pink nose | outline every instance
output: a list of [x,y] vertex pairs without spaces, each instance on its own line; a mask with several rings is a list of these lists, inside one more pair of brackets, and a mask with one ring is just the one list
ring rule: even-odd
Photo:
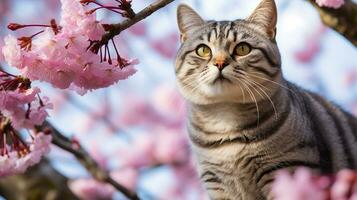
[[229,63],[227,61],[226,57],[225,57],[221,55],[222,56],[217,56],[214,60],[214,61],[213,65],[217,67],[220,71],[224,69]]

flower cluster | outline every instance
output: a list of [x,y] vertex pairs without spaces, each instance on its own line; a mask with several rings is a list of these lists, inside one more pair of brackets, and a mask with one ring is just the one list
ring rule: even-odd
[[0,71],[0,110],[2,117],[7,119],[11,122],[11,126],[17,130],[21,130],[22,128],[33,129],[37,125],[41,125],[44,121],[48,114],[46,110],[53,107],[48,101],[48,97],[41,98],[39,97],[40,89],[35,87],[36,88],[31,88],[29,80],[20,76],[16,76]]
[[336,177],[322,176],[316,176],[311,173],[308,169],[304,168],[300,168],[292,175],[285,171],[278,173],[275,181],[273,184],[272,189],[273,195],[276,200],[343,200],[353,200],[357,199],[357,172],[350,170],[343,170],[337,173]]
[[59,25],[56,24],[55,20],[51,20],[50,25],[30,25],[10,24],[9,27],[12,30],[23,28],[36,26],[45,27],[45,29],[29,37],[16,38],[8,35],[5,39],[5,45],[3,48],[3,53],[6,61],[11,65],[21,70],[22,75],[32,80],[37,80],[49,82],[54,86],[63,89],[69,88],[76,89],[78,93],[83,93],[89,90],[107,87],[134,74],[135,70],[132,66],[136,61],[127,61],[120,57],[114,42],[112,40],[114,49],[117,55],[117,59],[111,59],[109,44],[103,44],[103,51],[101,46],[93,51],[91,51],[91,46],[99,41],[105,32],[103,27],[96,19],[95,15],[87,12],[79,0],[61,0],[62,6],[62,13]]
[[[39,95],[40,90],[37,88],[31,88],[31,82],[27,79],[19,76],[15,76],[5,72],[0,71],[0,177],[17,173],[22,173],[29,167],[39,162],[41,157],[49,151],[49,146],[51,139],[51,137],[48,132],[37,131],[36,126],[42,125],[48,114],[46,110],[52,107],[47,98],[40,98]],[[31,140],[26,143],[22,138],[20,132],[24,128],[28,129]]]
[[[1,134],[0,143],[0,177],[16,174],[14,173],[23,173],[27,168],[36,164],[41,160],[41,157],[49,152],[50,148],[51,139],[52,139],[51,135],[45,132],[32,132],[31,136],[32,140],[28,142],[23,141],[18,135],[19,133],[13,130],[9,129]],[[11,138],[12,143],[7,145],[8,138]]]
[[321,7],[328,7],[337,9],[341,7],[344,3],[344,0],[316,0],[316,3]]

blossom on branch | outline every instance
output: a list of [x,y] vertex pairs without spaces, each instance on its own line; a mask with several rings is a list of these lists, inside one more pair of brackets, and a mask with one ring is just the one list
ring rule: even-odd
[[[79,0],[61,0],[62,6],[62,13],[59,27],[53,19],[50,25],[19,25],[15,28],[38,27],[45,27],[45,29],[29,37],[22,37],[17,39],[12,36],[6,37],[3,52],[5,59],[9,64],[21,70],[22,75],[32,80],[38,80],[48,82],[58,88],[64,89],[69,88],[77,90],[80,93],[84,93],[89,90],[107,87],[134,74],[136,71],[132,66],[137,63],[135,60],[129,61],[121,58],[112,39],[113,49],[118,57],[116,59],[112,58],[110,51],[109,44],[104,44],[98,47],[93,51],[92,45],[97,44],[105,32],[104,28],[100,23],[96,21],[95,15],[87,12]],[[13,23],[8,26],[14,28]]]
[[[115,189],[113,186],[103,182],[101,182],[92,178],[78,178],[80,179],[73,180],[69,182],[69,187],[73,193],[77,195],[81,199],[89,200],[106,199],[112,199],[115,193]],[[138,171],[132,168],[123,168],[125,169],[116,170],[111,173],[111,176],[119,183],[123,185],[123,186],[132,190],[135,190],[137,184],[138,178]]]
[[[2,71],[0,71],[0,177],[11,175],[17,173],[22,173],[29,167],[39,162],[42,156],[48,152],[51,141],[51,135],[46,131],[42,132],[37,126],[41,126],[48,115],[47,110],[52,107],[47,98],[40,98],[39,95],[40,90],[37,88],[31,88],[31,82],[27,79],[19,76],[15,76]],[[25,128],[28,131],[30,140],[26,143],[19,131]]]
[[46,110],[52,108],[52,104],[50,104],[47,97],[41,98],[39,97],[40,89],[35,87],[36,88],[30,88],[30,83],[28,79],[20,77],[14,76],[0,72],[0,112],[2,116],[10,120],[11,124],[15,129],[20,130],[23,128],[33,129],[37,125],[42,125],[45,119],[48,115]]
[[316,0],[316,3],[321,7],[327,7],[337,9],[341,7],[344,3],[344,0]]
[[319,176],[312,174],[312,172],[305,168],[300,168],[295,171],[296,172],[292,175],[285,171],[280,171],[277,175],[276,179],[272,186],[272,191],[273,195],[276,200],[343,200],[353,200],[357,199],[357,172],[350,170],[340,170],[335,177],[327,176]]
[[85,178],[81,178],[83,179],[76,179],[69,182],[69,187],[73,193],[81,199],[91,200],[102,199],[112,199],[113,196],[115,192],[115,190],[112,186],[108,184],[102,183],[93,179]]
[[[31,131],[31,140],[27,142],[23,141],[20,137],[18,132],[5,125],[6,122],[2,121],[0,128],[8,129],[6,131],[0,130],[1,135],[0,140],[0,177],[12,175],[18,173],[24,173],[28,167],[32,166],[36,164],[41,160],[42,156],[46,154],[50,151],[50,147],[52,136],[44,132],[35,133]],[[11,138],[11,144],[7,143],[8,142],[7,138]]]

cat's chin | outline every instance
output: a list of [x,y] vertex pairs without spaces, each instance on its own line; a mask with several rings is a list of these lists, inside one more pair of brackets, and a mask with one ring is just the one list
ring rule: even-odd
[[239,103],[243,102],[244,96],[240,87],[236,85],[228,80],[223,79],[223,80],[212,81],[211,83],[202,84],[193,92],[187,89],[178,82],[178,88],[186,100],[192,103],[197,104],[211,104],[227,102],[234,103]]
[[203,87],[203,92],[205,95],[209,100],[209,102],[219,103],[226,102],[239,102],[242,97],[243,97],[242,92],[239,87],[235,86],[232,82],[227,79],[221,79],[223,80],[218,80],[213,83]]

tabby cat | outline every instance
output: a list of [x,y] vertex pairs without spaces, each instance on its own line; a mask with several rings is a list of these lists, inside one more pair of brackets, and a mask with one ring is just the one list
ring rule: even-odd
[[188,127],[191,145],[197,159],[200,177],[211,199],[249,200],[273,198],[269,191],[276,171],[282,169],[293,170],[298,167],[303,166],[325,173],[333,173],[344,168],[357,169],[357,120],[351,115],[318,95],[305,90],[285,80],[282,75],[280,54],[275,39],[276,32],[277,12],[274,0],[262,0],[252,14],[244,20],[226,21],[204,21],[196,12],[186,5],[179,5],[177,15],[182,44],[176,59],[176,73],[178,88],[188,102],[189,106]]

